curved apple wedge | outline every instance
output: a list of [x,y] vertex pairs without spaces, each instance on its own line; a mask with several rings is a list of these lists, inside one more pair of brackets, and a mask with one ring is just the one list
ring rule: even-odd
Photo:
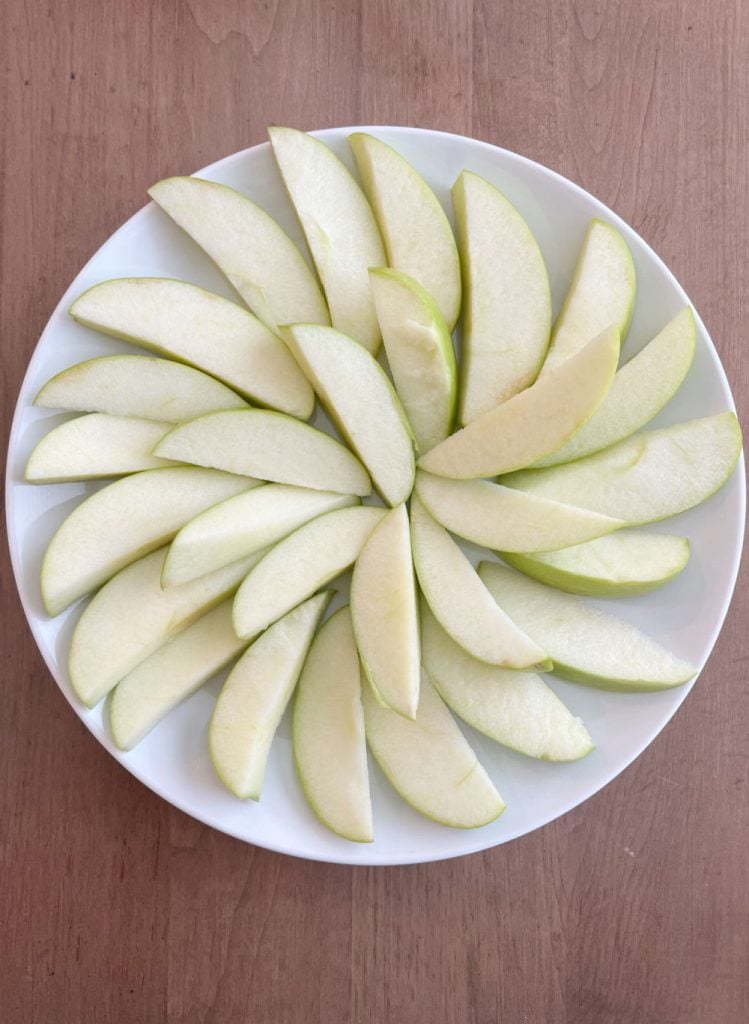
[[433,684],[449,708],[471,726],[502,745],[531,757],[557,762],[577,761],[592,751],[593,742],[582,721],[573,715],[545,682],[536,674],[499,668],[475,659],[449,636],[423,601],[422,606],[422,660]]
[[340,493],[367,496],[371,491],[371,483],[363,466],[349,450],[329,435],[292,417],[266,410],[247,409],[212,413],[176,427],[164,437],[155,451],[157,455],[179,461],[220,469],[269,481]]
[[417,601],[410,541],[408,514],[404,504],[387,513],[373,529],[357,557],[351,584],[351,613],[357,645],[364,669],[371,685],[384,705],[411,719],[415,716],[419,698],[420,654]]
[[332,328],[315,325],[291,325],[285,333],[291,349],[342,434],[366,466],[377,489],[388,504],[394,506],[406,500],[411,492],[415,472],[413,442],[407,418],[393,386],[379,363],[356,342]]
[[361,691],[362,679],[349,608],[343,607],[321,626],[311,646],[299,680],[294,703],[292,735],[295,766],[306,798],[320,821],[337,834],[356,842],[372,842],[374,838]]
[[531,636],[541,639],[554,663],[554,674],[578,683],[605,689],[625,691],[651,691],[682,685],[696,675],[697,669],[677,657],[632,625],[590,605],[581,598],[554,590],[496,563],[483,562],[478,572],[495,599],[513,620]]
[[431,683],[427,674],[422,672],[419,707],[414,721],[380,705],[370,686],[363,686],[362,691],[366,736],[370,749],[383,772],[399,795],[420,813],[441,824],[458,828],[476,828],[494,821],[505,810],[505,804],[476,755]]
[[515,668],[527,668],[545,663],[544,668],[552,668],[545,651],[513,623],[498,606],[478,576],[472,564],[448,532],[431,517],[415,495],[411,502],[411,534],[415,569],[422,592],[434,615],[453,639],[474,657],[493,665]]
[[96,285],[77,298],[70,309],[70,315],[84,325],[185,362],[212,375],[247,398],[306,420],[313,411],[314,397],[308,383],[281,340],[248,311],[220,296],[184,281],[145,277],[113,279]]
[[317,280],[297,247],[279,225],[261,208],[241,193],[225,185],[195,177],[172,177],[158,182],[148,190],[150,196],[211,258],[254,314],[277,333],[279,325],[291,322],[310,322],[329,323],[328,311]]
[[301,527],[276,544],[249,574],[236,595],[233,614],[235,631],[242,637],[255,636],[301,602],[329,583],[353,564],[373,529],[386,513],[384,509],[368,506],[342,509],[322,515]]
[[214,767],[220,779],[231,792],[243,799],[260,799],[270,746],[281,718],[296,685],[316,629],[333,595],[329,592],[316,595],[286,614],[253,643],[230,673],[218,697],[209,728],[209,748]]
[[74,601],[98,587],[125,566],[170,540],[184,524],[211,505],[256,485],[258,481],[217,471],[185,466],[151,470],[126,477],[107,486],[84,500],[63,522],[49,544],[41,567],[41,590],[45,607],[50,615],[57,615]]
[[619,356],[619,333],[614,327],[605,331],[578,353],[531,386],[485,413],[420,458],[419,466],[435,474],[457,479],[487,477],[525,467],[564,444],[590,417],[603,400],[614,376]]

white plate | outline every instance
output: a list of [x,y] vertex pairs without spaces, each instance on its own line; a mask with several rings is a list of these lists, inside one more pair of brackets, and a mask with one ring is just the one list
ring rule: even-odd
[[[522,836],[580,804],[622,771],[654,739],[686,697],[689,687],[652,694],[615,694],[551,680],[552,687],[588,727],[598,748],[575,765],[553,765],[512,753],[465,727],[468,736],[508,804],[497,822],[476,831],[451,830],[420,817],[391,791],[377,769],[372,772],[376,843],[355,845],[328,832],[308,809],[293,770],[288,725],[284,722],[274,743],[262,803],[243,803],[222,788],[212,770],[205,739],[217,683],[199,692],[168,717],[131,753],[118,752],[110,737],[103,704],[89,712],[72,695],[66,667],[68,642],[82,605],[50,621],[43,612],[38,585],[39,566],[46,545],[64,516],[96,485],[27,486],[23,481],[23,467],[33,445],[61,415],[32,408],[32,399],[45,381],[60,369],[98,354],[136,350],[75,324],[65,313],[72,300],[86,288],[108,277],[158,275],[182,278],[234,297],[207,257],[151,203],[115,233],[77,276],[50,319],[32,359],[21,392],[12,431],[8,467],[7,510],[11,554],[20,595],[32,632],[55,680],[87,727],[113,756],[154,791],[193,817],[236,837],[270,849],[317,860],[359,864],[391,864],[429,861],[470,853]],[[555,309],[559,309],[587,223],[595,215],[616,224],[632,248],[638,275],[638,299],[624,355],[629,357],[689,300],[664,264],[638,235],[602,204],[566,179],[520,156],[468,138],[409,128],[366,128],[392,144],[422,172],[449,209],[449,188],[462,168],[472,169],[499,186],[520,209],[538,238],[549,268]],[[680,656],[703,667],[724,620],[736,578],[743,536],[745,480],[743,460],[728,484],[705,505],[654,528],[690,536],[693,554],[686,570],[666,588],[641,598],[600,603],[650,632]],[[242,190],[267,209],[300,244],[301,236],[273,163],[269,145],[263,144],[215,163],[199,174]],[[699,345],[687,382],[655,423],[664,424],[735,408],[728,383],[705,327],[698,321]],[[352,167],[345,139],[352,128],[316,133]]]

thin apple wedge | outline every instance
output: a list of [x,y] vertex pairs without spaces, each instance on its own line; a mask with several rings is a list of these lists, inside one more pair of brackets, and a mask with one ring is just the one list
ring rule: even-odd
[[483,480],[458,481],[432,475],[418,470],[415,492],[434,519],[451,532],[471,542],[497,550],[523,552],[545,551],[571,546],[612,532],[626,525],[622,520]]
[[291,325],[285,334],[291,349],[324,405],[342,434],[367,468],[377,489],[387,503],[394,506],[406,500],[413,486],[415,468],[413,442],[407,418],[393,386],[381,366],[361,345],[332,328],[315,325]]
[[452,711],[471,726],[502,745],[531,757],[557,762],[575,761],[585,756],[594,748],[591,737],[581,720],[574,716],[544,681],[537,674],[499,668],[475,659],[449,636],[423,601],[422,606],[422,657],[424,666],[441,697]]
[[366,736],[370,749],[383,772],[399,795],[420,813],[441,824],[458,828],[476,828],[494,821],[505,810],[505,804],[476,755],[431,683],[426,673],[422,672],[419,707],[414,721],[380,705],[369,685],[363,685],[362,692]]
[[254,564],[263,556],[261,552],[183,586],[164,590],[161,586],[161,575],[166,552],[164,548],[153,552],[119,572],[95,595],[84,611],[73,632],[69,655],[69,673],[74,692],[88,707],[93,707],[120,681],[170,639],[233,593]]
[[280,325],[289,322],[308,322],[329,323],[328,311],[317,280],[297,247],[279,225],[261,208],[241,193],[225,185],[195,177],[172,177],[158,182],[148,190],[151,197],[211,258],[254,314],[276,333]]
[[630,596],[648,592],[666,584],[685,568],[690,554],[689,541],[683,537],[630,530],[622,531],[562,550],[528,554],[500,553],[505,561],[533,579],[569,593],[603,597]]
[[277,543],[249,574],[236,595],[233,614],[235,630],[240,637],[253,637],[353,565],[371,532],[386,513],[384,509],[367,506],[341,509],[322,515],[301,527]]
[[321,822],[337,834],[356,842],[372,842],[374,838],[363,712],[361,700],[361,670],[348,607],[343,607],[321,626],[311,646],[298,683],[294,704],[292,733],[295,767],[307,800]]
[[545,651],[518,628],[498,606],[478,576],[470,561],[446,530],[432,518],[416,495],[411,500],[411,534],[415,569],[422,592],[435,617],[454,640],[474,657],[493,665],[515,668],[527,668],[544,664],[545,669],[551,666]]
[[155,454],[178,461],[220,469],[278,483],[290,484],[317,490],[331,490],[339,493],[366,496],[371,492],[371,483],[363,466],[349,450],[329,435],[295,418],[267,410],[249,409],[212,413],[176,427],[164,437],[155,450]]
[[149,356],[122,354],[96,357],[67,368],[48,381],[37,395],[34,404],[40,407],[86,412],[97,412],[126,417],[133,417],[171,423],[181,422],[216,410],[247,407],[246,401],[228,387],[202,371],[172,360]]
[[453,329],[458,318],[461,300],[461,272],[456,242],[448,219],[436,196],[424,179],[408,161],[389,145],[367,133],[353,133],[348,137],[365,191],[376,217],[385,246],[389,266],[410,276],[435,298],[449,330]]
[[291,128],[271,127],[268,132],[278,167],[298,216],[323,285],[333,326],[353,338],[373,354],[380,346],[380,333],[370,293],[367,272],[369,267],[383,266],[386,262],[385,251],[372,210],[359,185],[341,160],[324,144],[309,134]]
[[121,750],[131,750],[172,710],[194,693],[242,651],[248,643],[237,638],[232,626],[231,611],[232,603],[229,599],[207,613],[167,642],[134,668],[117,684],[112,695],[109,711],[110,726],[115,743]]
[[328,491],[321,491],[281,484],[268,484],[219,503],[197,516],[182,528],[171,543],[164,567],[163,586],[179,585],[261,549],[272,545],[307,522],[325,513],[358,504],[359,498]]
[[530,229],[518,211],[499,190],[475,173],[463,171],[452,188],[464,278],[463,366],[461,382],[460,423],[466,425],[531,385],[537,376],[548,348],[551,325],[551,296],[548,276],[542,254]]
[[296,685],[316,629],[332,596],[329,592],[316,595],[290,611],[274,624],[250,646],[229,675],[219,695],[211,720],[209,732],[209,748],[214,767],[220,779],[231,792],[243,799],[260,799],[270,746],[281,718]]
[[41,572],[41,590],[45,607],[50,615],[57,615],[76,600],[98,587],[125,566],[170,540],[185,523],[213,504],[257,485],[257,480],[188,466],[145,471],[114,482],[85,499],[64,521],[53,537],[44,556]]
[[314,399],[311,388],[281,340],[259,320],[239,305],[187,282],[162,278],[122,278],[102,282],[83,293],[70,307],[70,315],[81,324],[189,364],[214,376],[246,398],[305,420],[313,413]]
[[435,474],[457,479],[487,477],[525,467],[564,444],[593,414],[605,397],[615,373],[619,355],[619,333],[614,327],[605,331],[583,349],[534,384],[483,414],[420,458],[419,466]]
[[351,584],[351,613],[357,645],[363,666],[370,683],[384,705],[411,719],[415,717],[419,698],[420,654],[417,600],[410,541],[408,516],[405,505],[400,505],[387,513],[373,529],[357,557]]
[[532,637],[541,638],[554,663],[554,674],[571,681],[604,689],[638,692],[664,689],[683,684],[695,676],[697,669],[677,657],[634,626],[586,603],[583,599],[545,586],[497,563],[483,562],[478,572],[495,599],[513,620]]
[[50,430],[35,447],[26,465],[25,480],[31,483],[53,483],[121,476],[135,472],[174,465],[171,461],[155,457],[151,451],[170,428],[168,423],[97,413],[91,413],[67,421]]
[[657,521],[677,514],[701,503],[722,487],[732,473],[740,456],[742,443],[741,431],[735,414],[728,412],[634,435],[610,448],[571,463],[549,468],[514,473],[502,478],[502,484],[541,497],[572,504],[606,515],[616,515],[631,525]]

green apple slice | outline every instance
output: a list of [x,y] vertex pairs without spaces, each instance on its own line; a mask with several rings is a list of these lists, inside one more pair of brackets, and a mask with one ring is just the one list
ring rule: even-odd
[[386,249],[388,265],[416,280],[436,301],[449,330],[453,329],[458,318],[461,300],[461,271],[456,243],[447,217],[435,194],[412,165],[393,148],[368,133],[353,133],[348,138],[366,194],[374,211]]
[[452,340],[444,320],[432,297],[416,281],[400,271],[380,268],[370,270],[371,287],[388,361],[399,397],[403,405],[420,451],[425,453],[448,436],[454,420],[457,388],[457,369]]
[[241,193],[225,185],[194,177],[172,177],[158,182],[148,190],[151,197],[213,260],[250,309],[272,330],[277,332],[279,325],[291,322],[310,322],[329,323],[328,311],[318,283],[301,253],[281,227],[261,208]]
[[356,842],[372,842],[374,838],[363,713],[361,701],[361,671],[348,607],[342,607],[320,628],[311,646],[298,683],[293,712],[293,752],[297,773],[308,802],[321,822],[337,834]]
[[434,519],[451,532],[467,540],[496,550],[526,552],[544,551],[567,547],[613,532],[627,524],[621,520],[482,480],[460,481],[434,476],[419,470],[416,479],[416,493]]
[[263,487],[237,495],[210,508],[193,519],[179,531],[172,542],[165,563],[162,584],[166,586],[178,585],[205,574],[265,547],[269,547],[307,522],[325,513],[358,504],[359,498],[328,491],[320,491],[280,484],[269,484]]
[[247,310],[215,294],[183,281],[145,277],[116,279],[103,282],[84,292],[70,307],[70,315],[84,325],[187,363],[207,372],[251,400],[304,419],[313,414],[314,398],[311,388],[281,340]]
[[549,281],[542,253],[530,229],[517,210],[497,188],[475,173],[463,171],[454,185],[453,195],[464,280],[463,370],[461,384],[460,423],[466,425],[532,384],[539,371],[548,347],[551,324],[551,299]]
[[690,308],[686,307],[633,358],[618,371],[604,400],[588,422],[561,448],[535,463],[538,467],[560,464],[583,457],[610,446],[631,435],[644,426],[665,406],[681,385],[691,365],[695,351],[696,333],[694,318]]
[[350,338],[331,328],[317,325],[292,325],[287,330],[287,337],[291,348],[305,373],[342,434],[367,468],[377,489],[388,504],[394,506],[406,500],[413,486],[415,468],[412,436],[402,405],[388,377],[374,357]]
[[365,469],[350,451],[329,435],[295,418],[267,410],[247,409],[212,413],[176,427],[164,437],[154,452],[159,456],[193,464],[207,466],[274,482],[290,484],[317,490],[331,490],[340,493],[367,496],[371,491],[371,484]]
[[631,525],[655,521],[672,516],[700,504],[718,490],[731,475],[740,456],[742,441],[740,428],[734,413],[727,412],[635,435],[610,448],[574,462],[555,467],[515,473],[503,478],[502,483],[537,496],[570,503],[606,515],[617,515]]
[[697,669],[678,658],[636,627],[590,605],[580,598],[545,586],[497,563],[483,562],[478,571],[489,590],[511,618],[531,636],[542,640],[554,663],[554,674],[578,683],[605,689],[625,691],[651,691],[681,685],[693,677]]
[[570,593],[604,597],[629,596],[649,592],[667,583],[685,568],[690,554],[689,541],[683,537],[630,530],[623,530],[617,533],[565,549],[534,554],[515,554],[500,552],[504,560],[528,576],[548,585]]
[[387,513],[375,527],[362,547],[355,564],[351,586],[351,613],[357,645],[365,672],[374,690],[384,705],[411,719],[415,716],[419,698],[420,654],[417,601],[410,541],[408,514],[404,504]]
[[589,225],[568,294],[553,327],[550,347],[540,373],[544,376],[583,348],[604,330],[612,325],[618,329],[622,339],[626,336],[633,312],[636,290],[636,273],[631,253],[622,235],[610,224],[594,219]]
[[112,477],[172,465],[169,461],[152,455],[152,450],[169,429],[171,425],[154,421],[96,413],[91,413],[65,422],[52,429],[41,439],[32,452],[25,469],[25,480],[32,483],[51,483]]
[[380,705],[370,686],[363,686],[362,691],[366,736],[370,749],[383,772],[400,796],[420,813],[439,823],[455,828],[476,828],[494,821],[505,810],[505,804],[473,750],[432,685],[426,673],[422,672],[419,707],[414,721]]
[[619,355],[619,333],[614,327],[605,331],[583,349],[534,384],[483,414],[420,458],[419,465],[432,473],[458,479],[486,477],[525,467],[564,444],[589,418],[604,399],[615,373]]
[[236,595],[234,606],[234,629],[240,637],[253,637],[353,565],[367,538],[385,513],[384,509],[368,506],[335,510],[312,520],[277,543],[249,574]]
[[585,756],[594,748],[591,737],[581,720],[574,716],[544,681],[537,674],[500,668],[475,659],[449,636],[423,601],[422,606],[422,652],[423,664],[439,694],[451,710],[475,729],[501,744],[531,757],[557,762],[575,761]]
[[247,403],[232,390],[209,375],[194,368],[172,360],[148,356],[122,354],[92,358],[68,368],[49,380],[36,397],[34,404],[41,407],[86,412],[97,412],[174,423],[185,421],[212,411],[233,408],[246,408]]
[[380,345],[380,333],[369,287],[367,268],[386,265],[385,251],[372,210],[360,187],[341,160],[324,144],[312,136],[292,128],[272,127],[268,131],[275,158],[304,232],[324,289],[333,326],[353,338],[373,354]]
[[470,561],[444,528],[431,517],[415,495],[411,502],[411,533],[414,563],[420,587],[428,605],[443,627],[460,646],[482,661],[503,667],[526,668],[546,662],[551,667],[545,651],[521,631],[500,609],[478,576]]
[[45,607],[50,615],[57,615],[73,602],[99,586],[125,566],[170,540],[185,523],[213,504],[256,485],[257,481],[220,472],[189,467],[150,470],[126,477],[103,488],[80,503],[60,526],[47,548],[41,568],[41,589]]
[[69,655],[69,672],[74,692],[88,707],[93,707],[123,678],[171,638],[230,595],[263,554],[258,553],[183,586],[164,590],[161,586],[161,575],[166,551],[165,547],[148,555],[119,572],[92,598],[77,624],[72,636]]
[[237,639],[232,626],[231,600],[226,600],[168,641],[138,665],[118,683],[112,695],[109,711],[110,726],[115,743],[121,750],[130,750],[139,742],[172,710],[194,693],[241,652],[248,642]]
[[260,799],[270,746],[282,716],[298,680],[317,626],[332,596],[330,592],[317,595],[290,611],[263,633],[244,654],[227,678],[216,703],[209,729],[209,748],[214,767],[220,779],[231,792],[243,799]]

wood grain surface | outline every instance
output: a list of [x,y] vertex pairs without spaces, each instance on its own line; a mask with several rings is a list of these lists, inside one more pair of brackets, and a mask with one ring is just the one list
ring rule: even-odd
[[[307,863],[243,845],[200,825],[168,806],[120,768],[83,728],[48,675],[23,618],[6,558],[2,575],[2,715],[0,719],[0,1020],[5,1024],[350,1022],[460,1024],[740,1024],[749,1013],[748,587],[742,581],[716,650],[697,687],[673,722],[628,771],[585,805],[533,835],[483,854],[420,867],[356,869]],[[1,16],[1,321],[5,437],[26,363],[51,311],[74,274],[111,232],[144,203],[146,186],[262,140],[266,123],[289,123],[302,128],[365,123],[411,123],[476,136],[531,156],[577,181],[626,218],[665,257],[701,312],[722,356],[744,415],[749,397],[745,349],[749,306],[749,165],[749,9],[739,1],[601,0],[410,0],[3,0]]]

